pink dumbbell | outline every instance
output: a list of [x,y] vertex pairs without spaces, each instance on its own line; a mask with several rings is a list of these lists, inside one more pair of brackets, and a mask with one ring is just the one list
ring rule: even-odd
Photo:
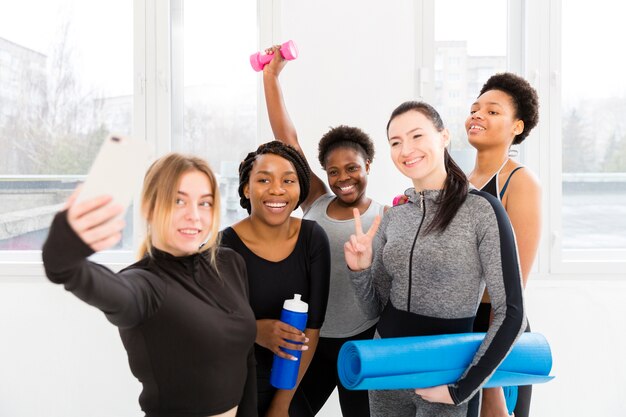
[[[264,66],[272,60],[273,54],[266,54],[263,52],[256,52],[250,56],[250,62],[253,69],[258,72],[263,70]],[[297,58],[298,52],[295,43],[290,40],[281,45],[280,52],[283,58],[287,60],[293,60]]]

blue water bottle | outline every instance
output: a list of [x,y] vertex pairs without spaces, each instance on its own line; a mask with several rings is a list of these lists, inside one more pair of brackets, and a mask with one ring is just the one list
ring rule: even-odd
[[[296,384],[299,370],[301,354],[301,350],[291,350],[280,347],[281,350],[297,358],[297,360],[284,359],[276,355],[274,355],[270,378],[271,385],[279,389],[293,389]],[[289,299],[285,300],[281,314],[280,321],[288,324],[304,332],[307,321],[308,304],[302,301],[300,294],[295,294],[293,299]],[[291,343],[298,343],[293,341],[287,340]]]

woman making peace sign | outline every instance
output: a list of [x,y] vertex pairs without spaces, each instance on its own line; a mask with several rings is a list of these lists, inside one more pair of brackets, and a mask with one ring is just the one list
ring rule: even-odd
[[472,332],[472,325],[485,285],[489,292],[494,313],[493,323],[475,356],[461,378],[453,384],[425,389],[377,391],[370,391],[371,416],[413,417],[418,416],[475,416],[478,412],[477,394],[506,355],[523,330],[525,320],[518,258],[511,226],[504,210],[495,198],[483,192],[468,189],[467,178],[445,150],[449,142],[448,132],[436,110],[426,103],[407,101],[394,110],[387,127],[388,139],[394,163],[401,173],[412,180],[414,187],[405,192],[409,199],[408,203],[388,209],[379,227],[376,221],[365,234],[360,225],[359,215],[355,212],[356,232],[344,246],[346,261],[351,271],[351,278],[366,314],[372,317],[380,315],[376,337],[383,338]]

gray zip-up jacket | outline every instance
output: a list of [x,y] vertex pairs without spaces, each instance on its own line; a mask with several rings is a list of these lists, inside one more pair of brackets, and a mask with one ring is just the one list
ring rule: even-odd
[[[404,193],[410,198],[408,203],[389,209],[384,217],[373,243],[373,262],[370,268],[350,274],[365,313],[370,317],[382,316],[377,331],[382,337],[413,336],[428,334],[471,332],[471,325],[486,284],[493,308],[493,321],[485,338],[470,365],[459,380],[448,388],[455,404],[465,403],[477,393],[503,360],[525,327],[522,283],[514,234],[507,215],[500,202],[489,194],[472,189],[452,221],[444,231],[425,233],[436,212],[440,190],[428,190],[418,193],[412,188]],[[384,320],[389,308],[395,311],[400,310],[406,319]]]

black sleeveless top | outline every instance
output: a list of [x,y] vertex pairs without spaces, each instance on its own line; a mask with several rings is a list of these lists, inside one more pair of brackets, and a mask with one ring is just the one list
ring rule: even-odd
[[519,166],[514,169],[509,175],[505,183],[500,192],[498,192],[499,187],[499,183],[498,179],[500,172],[500,170],[495,173],[492,177],[480,190],[488,193],[492,195],[502,201],[503,198],[512,176],[518,170],[523,168],[523,166]]

